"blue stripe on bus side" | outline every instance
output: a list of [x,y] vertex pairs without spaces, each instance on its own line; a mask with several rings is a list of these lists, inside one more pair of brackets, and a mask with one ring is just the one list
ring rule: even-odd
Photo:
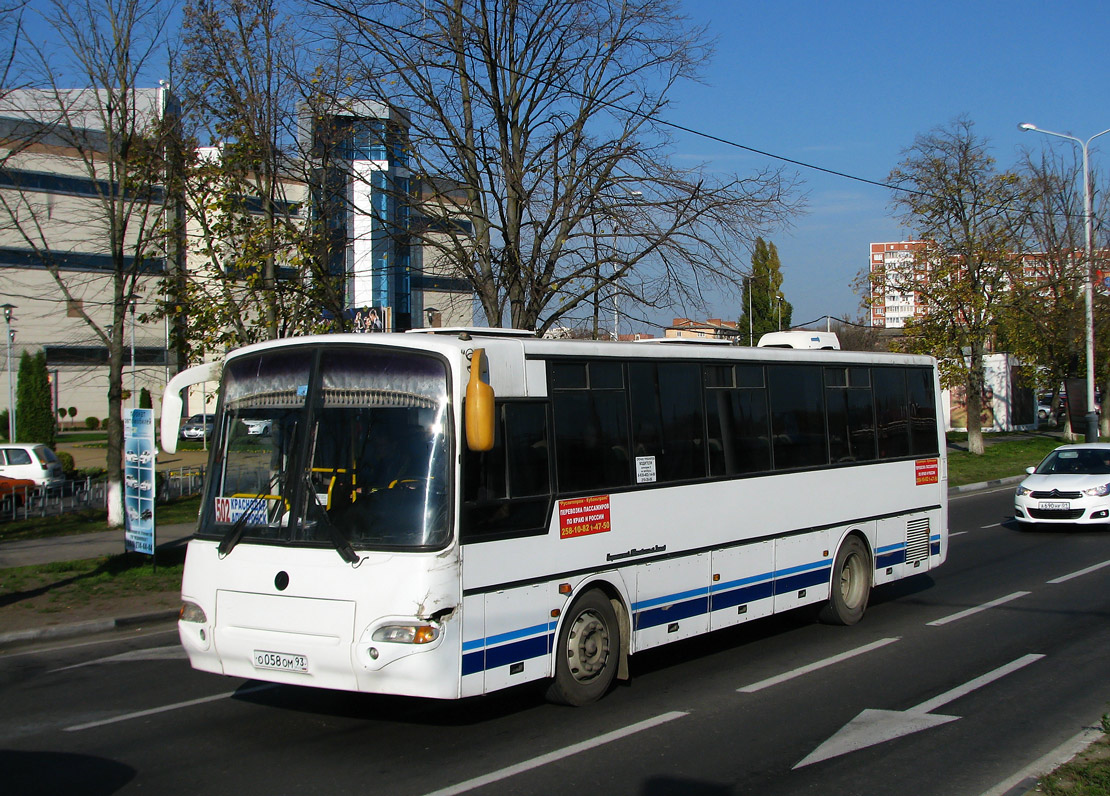
[[774,583],[771,579],[759,583],[717,592],[712,595],[710,610],[715,611],[740,605],[774,596]]
[[774,582],[776,595],[783,594],[817,585],[828,583],[832,567],[827,564],[820,569],[805,572],[786,578],[778,579]]
[[881,569],[899,564],[904,563],[905,559],[905,542],[900,542],[875,549],[875,570]]
[[[640,630],[794,591],[829,582],[832,567],[829,561],[824,560],[715,585],[708,589],[694,589],[639,602],[632,606],[635,630]],[[462,675],[467,675],[548,654],[554,643],[554,623],[547,623],[463,643]],[[876,569],[901,563],[905,560],[905,544],[899,543],[876,549]],[[931,538],[933,551],[939,553],[940,536]]]
[[659,608],[654,608],[634,613],[634,629],[640,630],[703,614],[708,610],[709,599],[702,589],[702,595],[694,599],[669,604]]
[[[468,675],[537,657],[545,656],[549,653],[554,640],[554,633],[545,633],[544,635],[534,636],[509,643],[496,646],[483,647],[473,652],[464,653],[462,660],[462,675]],[[482,640],[464,643],[464,648],[482,644]],[[522,635],[518,633],[503,634],[497,638]],[[547,624],[538,627],[546,630]]]

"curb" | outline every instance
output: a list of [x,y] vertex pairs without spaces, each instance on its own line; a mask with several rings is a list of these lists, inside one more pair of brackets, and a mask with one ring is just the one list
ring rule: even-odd
[[992,488],[1016,484],[1025,479],[1028,475],[1021,475],[964,485],[959,486],[949,487],[949,495],[986,490]]
[[58,625],[0,633],[0,645],[8,645],[47,640],[70,638],[77,636],[90,635],[133,627],[139,625],[168,623],[177,619],[180,610],[174,609],[100,620],[92,620],[64,625]]

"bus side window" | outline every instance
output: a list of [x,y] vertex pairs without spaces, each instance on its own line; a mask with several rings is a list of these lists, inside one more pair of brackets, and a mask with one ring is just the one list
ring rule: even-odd
[[712,365],[705,368],[705,403],[709,436],[708,446],[710,474],[716,476],[769,471],[771,467],[769,416],[763,370],[762,365]]
[[907,370],[909,387],[911,439],[912,452],[916,455],[938,455],[937,416],[931,370],[923,368],[912,368]]
[[824,393],[821,370],[817,367],[804,365],[775,365],[768,367],[768,383],[771,412],[773,463],[775,470],[818,467],[828,463]]
[[701,394],[700,367],[692,363],[633,362],[628,364],[628,376],[634,451],[635,456],[655,459],[657,478],[659,482],[700,479],[706,476],[706,447],[704,443],[705,418],[703,412],[704,402]]
[[[632,456],[629,441],[629,421],[627,397],[623,377],[623,367],[620,362],[590,361],[584,370],[580,363],[553,363],[551,367],[552,387],[553,431],[557,442],[555,446],[557,479],[560,492],[599,491],[631,484]],[[568,377],[572,374],[588,374],[588,379],[571,381]]]
[[464,543],[545,533],[550,506],[550,469],[547,408],[545,404],[533,402],[505,402],[497,405],[494,447],[486,452],[464,451],[463,498],[460,538]]
[[897,367],[877,368],[872,370],[880,459],[888,459],[904,457],[910,454],[909,402],[906,387],[906,369]]

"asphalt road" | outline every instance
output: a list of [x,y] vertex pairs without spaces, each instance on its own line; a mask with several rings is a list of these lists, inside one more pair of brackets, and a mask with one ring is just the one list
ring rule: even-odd
[[1021,531],[1009,524],[1012,488],[954,497],[951,506],[952,545],[948,563],[936,572],[876,590],[865,621],[851,629],[818,625],[806,613],[786,615],[635,657],[632,678],[596,705],[575,709],[547,705],[534,687],[500,693],[489,698],[446,703],[290,688],[222,678],[189,670],[172,631],[26,649],[0,658],[0,770],[5,792],[301,794],[525,794],[580,793],[715,796],[719,794],[1003,794],[1024,778],[1028,765],[1072,740],[1110,708],[1110,533],[1099,531]]

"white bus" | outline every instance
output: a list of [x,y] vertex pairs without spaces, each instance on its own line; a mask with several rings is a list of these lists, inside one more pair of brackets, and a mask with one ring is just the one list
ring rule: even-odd
[[947,472],[935,362],[931,358],[884,354],[537,339],[528,333],[473,329],[399,334],[336,335],[272,341],[233,351],[221,365],[199,366],[174,377],[164,397],[162,445],[173,450],[182,387],[220,377],[216,427],[196,536],[188,543],[179,634],[194,668],[226,675],[335,689],[456,699],[544,678],[550,699],[572,705],[595,701],[628,672],[631,655],[663,644],[810,604],[829,622],[852,625],[863,616],[872,587],[935,568],[947,558]]

